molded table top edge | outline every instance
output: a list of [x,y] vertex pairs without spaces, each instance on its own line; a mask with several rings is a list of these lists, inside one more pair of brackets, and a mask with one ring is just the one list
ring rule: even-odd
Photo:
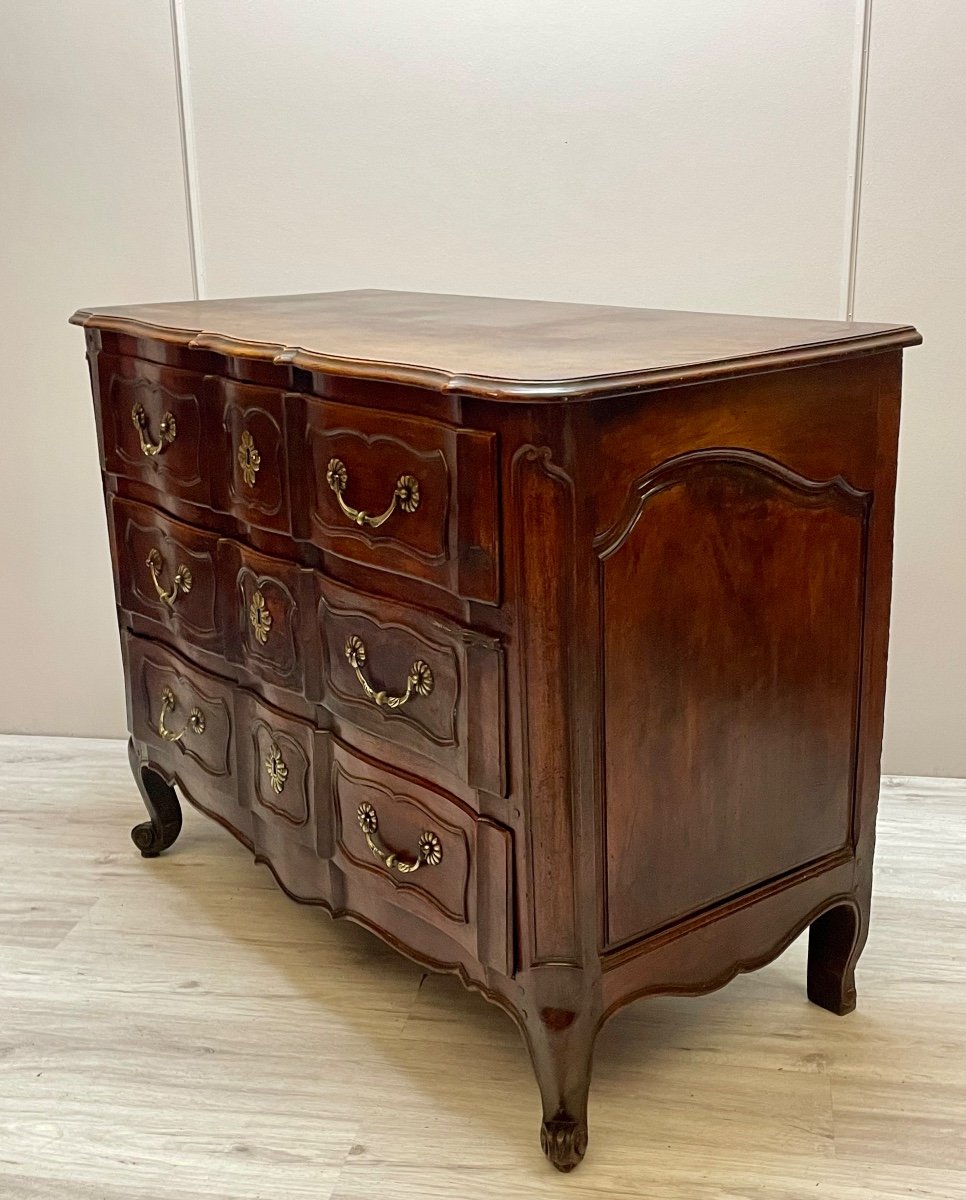
[[72,324],[244,358],[258,359],[336,375],[408,384],[442,392],[510,402],[582,400],[796,366],[917,345],[923,340],[913,326],[775,318],[437,294],[364,290],[340,292],[79,309],[71,318]]

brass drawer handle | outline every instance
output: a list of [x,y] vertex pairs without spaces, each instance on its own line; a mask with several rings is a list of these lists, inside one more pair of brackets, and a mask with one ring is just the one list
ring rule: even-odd
[[368,655],[363,640],[354,634],[347,638],[345,645],[345,655],[367,697],[377,706],[392,709],[400,708],[408,702],[413,695],[428,696],[433,691],[434,679],[430,666],[421,659],[414,660],[408,673],[405,693],[401,695],[391,695],[386,692],[373,689],[361,671]]
[[151,573],[155,589],[160,600],[172,610],[179,594],[189,594],[193,581],[190,569],[184,564],[179,565],[175,574],[170,592],[166,592],[159,578],[162,567],[162,558],[157,548],[151,548],[146,563]]
[[266,645],[273,623],[273,619],[261,590],[254,590],[249,607],[249,620],[255,639],[262,645]]
[[348,482],[348,471],[343,461],[337,458],[332,458],[327,465],[326,478],[328,485],[335,495],[342,512],[357,525],[377,528],[384,524],[393,514],[398,506],[401,511],[407,513],[414,513],[419,506],[420,496],[419,481],[411,474],[403,474],[397,479],[391,502],[384,512],[375,516],[349,506],[342,497]]
[[406,874],[417,871],[422,865],[437,866],[442,860],[442,848],[439,837],[432,831],[423,831],[419,836],[417,844],[417,854],[414,861],[407,861],[394,852],[387,851],[376,843],[374,836],[378,831],[378,819],[374,807],[369,802],[362,802],[357,809],[357,820],[371,851],[384,862],[387,868]]
[[132,408],[131,415],[132,421],[138,432],[141,451],[147,457],[155,457],[161,453],[167,444],[174,443],[177,433],[177,427],[174,415],[169,411],[164,413],[159,430],[159,440],[155,443],[150,438],[146,413],[141,402],[136,402]]
[[171,742],[180,742],[189,729],[200,737],[205,731],[205,716],[199,708],[193,707],[190,712],[186,723],[180,731],[176,732],[166,727],[165,722],[165,714],[169,711],[174,712],[177,706],[175,697],[171,689],[167,686],[162,690],[161,703],[161,710],[158,720],[157,731],[164,740]]

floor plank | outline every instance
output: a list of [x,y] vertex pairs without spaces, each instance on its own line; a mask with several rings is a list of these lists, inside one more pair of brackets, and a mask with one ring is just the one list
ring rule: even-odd
[[677,1200],[826,1197],[836,1200],[964,1199],[966,1181],[966,782],[888,778],[883,783],[872,934],[858,972],[859,1010],[840,1021],[804,999],[805,941],[801,938],[777,962],[710,997],[653,999],[623,1010],[599,1035],[591,1100],[591,1144],[585,1164],[566,1179],[549,1169],[538,1150],[538,1095],[519,1035],[506,1016],[447,977],[426,975],[363,931],[287,900],[241,846],[191,810],[175,852],[143,862],[128,842],[128,828],[143,817],[121,742],[9,737],[0,740],[0,1193],[7,1200],[302,1200],[359,1200],[403,1193],[417,1197],[548,1197]]

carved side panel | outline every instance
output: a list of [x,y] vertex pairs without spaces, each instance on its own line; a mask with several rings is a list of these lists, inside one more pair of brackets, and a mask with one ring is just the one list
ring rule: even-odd
[[764,456],[738,449],[712,449],[672,458],[635,483],[619,521],[596,540],[600,564],[604,758],[605,944],[615,947],[811,863],[849,854],[853,840],[857,731],[863,647],[869,497],[841,480],[809,481]]
[[573,779],[569,701],[572,666],[569,652],[574,626],[574,587],[568,583],[566,565],[572,557],[575,535],[574,481],[552,461],[550,448],[525,445],[516,452],[512,464],[512,492],[517,546],[516,585],[522,632],[521,669],[524,692],[523,715],[527,812],[530,939],[534,963],[576,963],[578,959],[574,858]]

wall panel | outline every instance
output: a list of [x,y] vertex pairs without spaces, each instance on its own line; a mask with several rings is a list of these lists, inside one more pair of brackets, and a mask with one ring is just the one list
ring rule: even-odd
[[966,522],[966,407],[966,340],[962,329],[966,300],[966,29],[962,0],[934,0],[912,6],[899,0],[874,0],[868,93],[855,314],[857,319],[898,317],[918,325],[925,344],[906,355],[897,509],[894,595],[884,769],[889,772],[965,776],[966,772],[966,561],[962,540]]
[[5,0],[0,7],[0,230],[0,359],[3,365],[0,450],[0,657],[3,663],[0,731],[122,735],[125,726],[122,680],[93,417],[82,333],[66,321],[79,305],[191,296],[169,4],[165,0],[87,0],[82,4]]
[[[447,0],[180,0],[202,286],[208,295],[376,286],[819,316],[844,316],[849,251],[862,0],[610,0],[500,0],[457,7]],[[85,5],[9,0],[0,9],[0,198],[5,429],[0,449],[4,607],[0,633],[8,683],[0,693],[0,729],[121,734],[123,704],[94,434],[80,335],[64,319],[79,304],[189,296],[192,284],[169,0],[93,0]],[[965,774],[966,564],[955,537],[966,521],[966,427],[958,405],[966,351],[957,323],[963,308],[966,80],[960,0],[932,0],[913,9],[897,0],[874,0],[855,316],[916,321],[927,344],[908,355],[898,503],[895,599],[885,767],[894,772]]]
[[844,259],[848,245],[857,19],[852,0],[650,0],[609,0],[501,0],[455,6],[451,0],[247,0],[186,0],[186,26],[206,277],[210,295],[376,286],[815,316],[842,316]]

